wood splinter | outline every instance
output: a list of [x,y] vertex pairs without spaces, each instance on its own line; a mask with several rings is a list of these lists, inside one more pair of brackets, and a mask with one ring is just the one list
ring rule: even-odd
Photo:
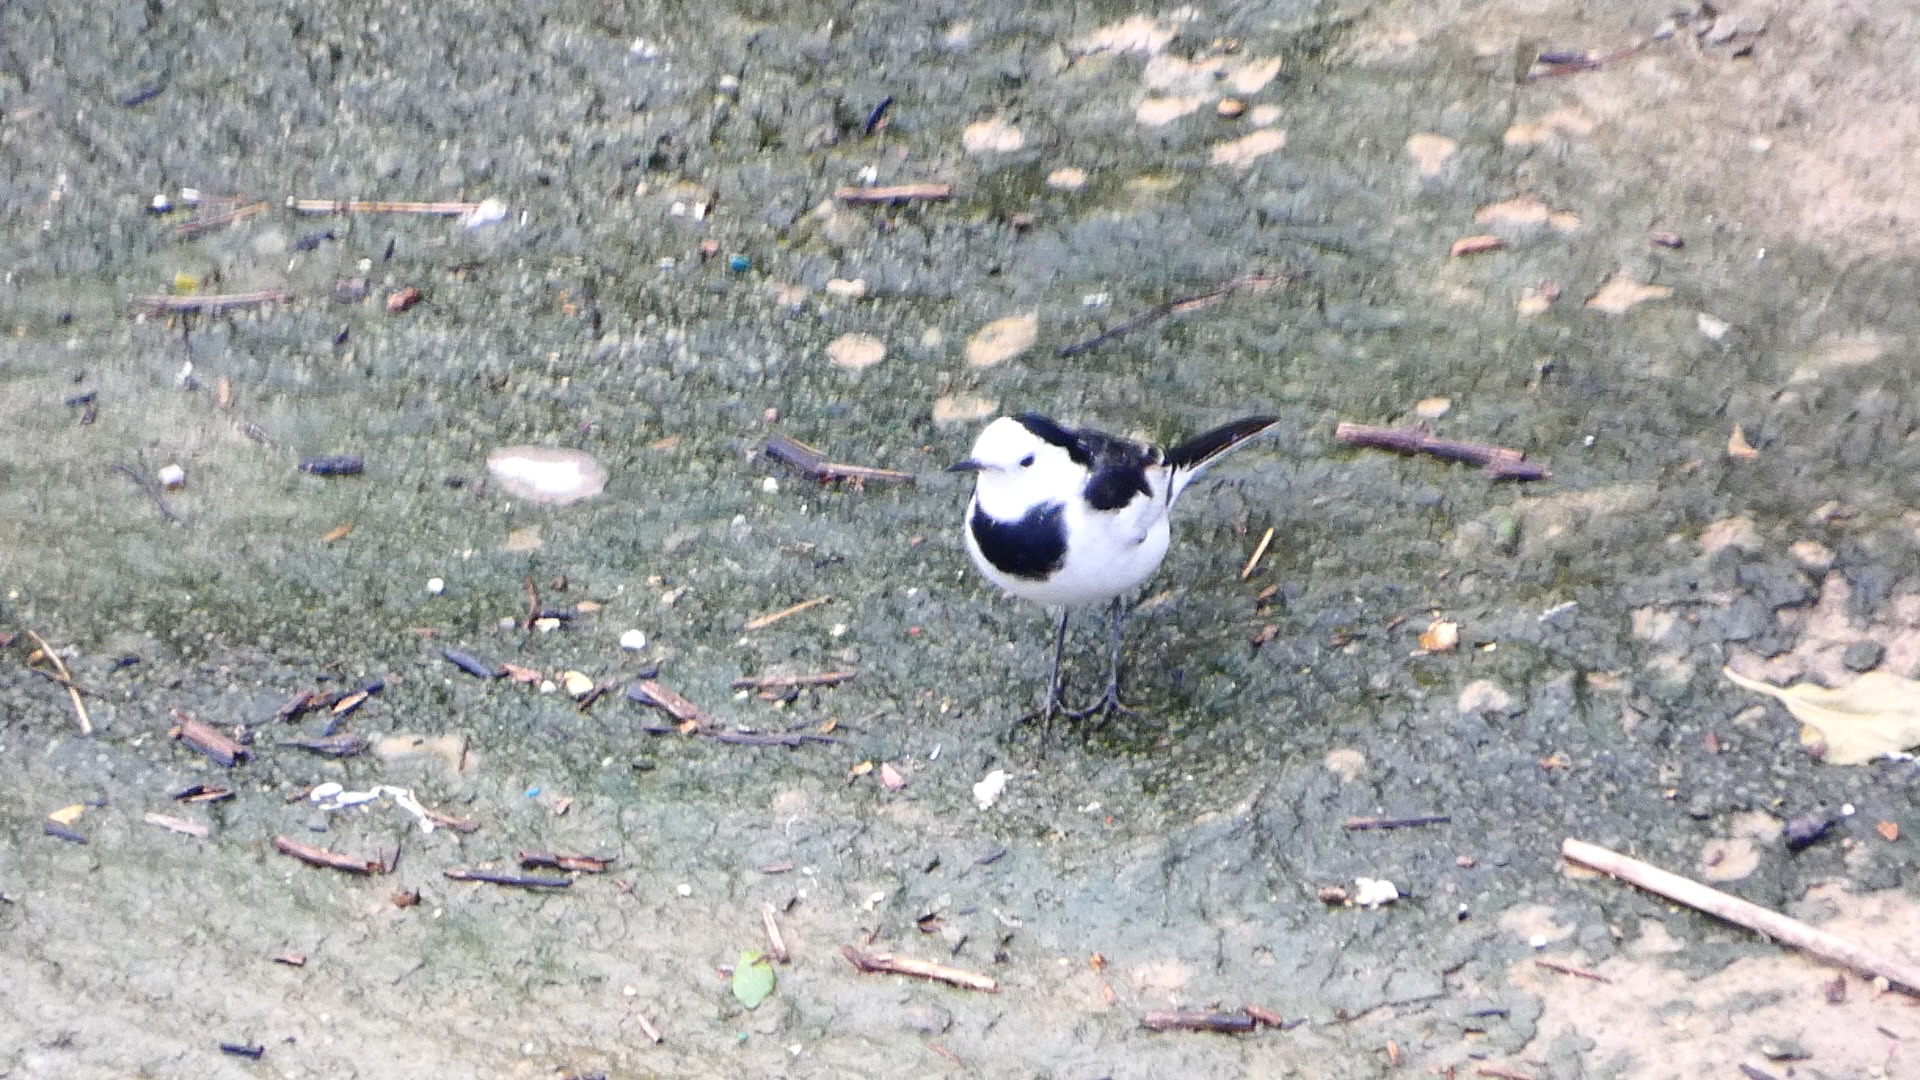
[[776,914],[771,903],[763,903],[761,910],[764,929],[769,943],[769,955],[781,964],[791,963],[791,956],[777,922]]
[[1509,479],[1527,481],[1548,479],[1552,474],[1544,466],[1526,461],[1521,451],[1492,445],[1436,438],[1422,425],[1396,428],[1341,422],[1336,427],[1336,439],[1345,444],[1363,447],[1385,449],[1407,454],[1422,453],[1448,460],[1484,466],[1487,477],[1496,480]]
[[444,870],[444,876],[452,880],[488,883],[506,886],[533,888],[558,889],[570,887],[573,882],[571,878],[513,874],[493,871],[457,867]]
[[1222,1011],[1194,1010],[1151,1010],[1142,1017],[1142,1025],[1153,1031],[1192,1031],[1231,1034],[1242,1034],[1254,1031],[1258,1026],[1256,1019],[1245,1010]]
[[1345,828],[1352,831],[1377,830],[1385,830],[1433,825],[1450,823],[1450,816],[1442,814],[1430,814],[1401,817],[1349,817],[1344,824]]
[[737,690],[784,689],[806,687],[826,687],[853,680],[856,676],[854,671],[834,671],[815,674],[746,676],[731,680],[731,688]]
[[139,297],[136,302],[144,314],[221,311],[244,307],[293,301],[294,295],[289,291],[268,289],[242,293],[177,296],[156,295]]
[[833,195],[837,201],[852,204],[891,204],[917,200],[922,201],[943,201],[951,197],[953,185],[946,183],[914,183],[898,185],[866,187],[854,186],[843,186],[836,189]]
[[604,873],[612,860],[611,856],[606,857],[527,850],[517,852],[518,863],[525,869],[549,869],[596,874]]
[[38,650],[53,666],[60,677],[60,683],[66,690],[73,706],[81,735],[91,737],[94,732],[88,711],[85,706],[80,690],[72,680],[70,673],[56,651],[36,632],[30,628],[24,628],[24,632],[33,640]]
[[1562,854],[1567,860],[1590,867],[1666,898],[1785,943],[1822,959],[1873,977],[1881,977],[1911,993],[1920,993],[1920,965],[1874,951],[1785,915],[1606,848],[1569,837],[1562,843]]
[[933,962],[897,956],[889,953],[865,953],[848,944],[842,948],[843,955],[859,970],[866,973],[882,973],[906,975],[947,983],[958,987],[992,993],[998,993],[997,981],[989,976]]
[[330,851],[305,844],[285,836],[276,836],[273,841],[276,849],[311,865],[362,875],[368,875],[387,872],[389,866],[383,861],[363,858]]
[[822,451],[782,434],[777,433],[769,437],[765,451],[767,455],[810,478],[823,483],[850,479],[858,484],[871,483],[913,483],[914,475],[907,472],[827,461]]

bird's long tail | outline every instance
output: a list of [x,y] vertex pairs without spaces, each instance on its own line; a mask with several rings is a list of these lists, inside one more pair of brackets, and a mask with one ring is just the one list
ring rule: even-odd
[[1206,467],[1278,423],[1279,418],[1272,416],[1253,416],[1230,422],[1171,448],[1166,452],[1166,461],[1170,468],[1171,478],[1170,502],[1177,499],[1181,493]]

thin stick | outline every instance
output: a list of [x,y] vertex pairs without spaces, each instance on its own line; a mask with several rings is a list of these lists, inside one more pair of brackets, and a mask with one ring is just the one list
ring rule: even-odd
[[273,842],[277,850],[312,865],[362,875],[385,872],[386,868],[384,862],[329,851],[308,845],[284,836],[276,836]]
[[703,728],[711,722],[710,717],[688,699],[652,679],[642,679],[629,684],[624,694],[630,699],[660,708],[683,723]]
[[656,735],[693,734],[725,743],[742,745],[798,747],[810,743],[838,745],[845,741],[837,737],[805,731],[781,733],[769,733],[734,731],[697,727],[690,731],[669,727],[648,726],[641,729],[646,733]]
[[195,217],[175,227],[174,234],[177,239],[187,239],[266,212],[271,205],[263,200],[249,204],[235,206],[223,212],[206,217]]
[[732,689],[782,689],[786,688],[831,686],[854,679],[856,673],[852,671],[835,671],[816,674],[747,676],[734,679],[730,684]]
[[571,887],[572,878],[523,875],[457,867],[445,870],[444,875],[451,880],[489,883],[509,886],[557,889]]
[[179,519],[171,510],[160,487],[143,473],[121,463],[115,463],[110,466],[111,470],[127,476],[135,482],[154,502],[163,518],[169,522],[178,523]]
[[1565,75],[1589,71],[1629,58],[1646,49],[1653,39],[1643,39],[1598,57],[1585,56],[1572,59],[1550,61],[1538,60],[1535,67],[1527,72],[1526,79],[1530,81],[1541,78]]
[[175,832],[200,838],[209,837],[209,828],[204,824],[180,817],[152,812],[143,815],[146,822]]
[[1336,440],[1350,445],[1391,450],[1402,453],[1422,453],[1450,460],[1485,466],[1488,477],[1494,479],[1539,480],[1550,478],[1551,474],[1544,466],[1525,461],[1522,451],[1485,444],[1435,438],[1421,425],[1404,428],[1391,428],[1342,422],[1336,428]]
[[94,732],[89,715],[78,689],[73,683],[68,670],[61,659],[48,643],[31,628],[23,628],[25,633],[33,640],[40,651],[47,657],[63,680],[76,714],[80,732],[84,736],[92,736]]
[[330,214],[375,213],[394,213],[440,215],[457,215],[474,213],[481,204],[472,202],[367,201],[289,198],[287,207],[299,213]]
[[819,450],[783,434],[777,433],[769,437],[765,452],[771,457],[820,482],[851,480],[857,483],[913,483],[913,474],[901,471],[827,461]]
[[1152,1010],[1142,1016],[1142,1024],[1150,1030],[1161,1031],[1178,1030],[1235,1034],[1251,1032],[1258,1026],[1255,1018],[1243,1010],[1228,1012],[1173,1010]]
[[526,850],[521,850],[516,854],[521,867],[529,869],[554,869],[597,874],[605,872],[612,860],[608,857]]
[[170,713],[177,722],[168,732],[169,736],[178,740],[184,745],[203,754],[224,768],[232,768],[240,761],[250,758],[251,754],[247,747],[212,726],[174,708]]
[[1477,1068],[1476,1075],[1483,1077],[1495,1078],[1495,1080],[1535,1080],[1530,1074],[1510,1070],[1500,1066],[1482,1065]]
[[1063,346],[1056,354],[1061,358],[1069,358],[1089,351],[1130,332],[1176,314],[1183,314],[1216,304],[1241,291],[1262,291],[1277,283],[1294,279],[1292,274],[1269,275],[1249,274],[1232,280],[1221,286],[1205,292],[1177,298],[1155,305],[1144,312],[1083,340]]
[[919,183],[876,187],[843,186],[835,189],[834,196],[838,201],[853,204],[891,204],[915,200],[930,201],[944,201],[952,195],[952,185],[947,183]]
[[1920,991],[1920,965],[1876,953],[1851,941],[1747,901],[1594,844],[1567,837],[1562,844],[1562,856],[1611,875],[1643,889],[1781,941],[1827,961],[1872,976],[1881,976],[1911,992]]
[[645,1015],[636,1009],[633,1014],[643,1032],[652,1043],[659,1044],[663,1042],[663,1036],[656,1026]]
[[822,595],[786,608],[750,619],[744,624],[743,629],[747,631],[758,631],[769,627],[785,619],[827,602],[831,599],[829,595]]
[[842,948],[843,955],[860,971],[870,973],[886,973],[908,975],[943,982],[963,988],[992,993],[998,992],[997,981],[989,976],[933,962],[901,957],[888,953],[865,953],[849,945]]
[[775,912],[770,903],[763,903],[761,910],[763,926],[769,942],[769,953],[777,961],[784,964],[791,962],[791,956],[778,925]]
[[1603,983],[1612,983],[1611,979],[1596,972],[1544,958],[1536,958],[1534,962],[1536,966],[1549,970],[1568,975]]
[[294,299],[294,294],[281,290],[258,290],[253,292],[226,294],[210,294],[194,296],[147,296],[136,298],[144,313],[217,311],[264,304],[288,302]]
[[1265,531],[1262,538],[1244,567],[1240,575],[1240,580],[1244,581],[1249,579],[1267,552],[1275,533],[1275,528],[1270,526]]
[[1417,815],[1404,817],[1349,817],[1344,824],[1345,829],[1356,831],[1396,829],[1450,823],[1450,815]]

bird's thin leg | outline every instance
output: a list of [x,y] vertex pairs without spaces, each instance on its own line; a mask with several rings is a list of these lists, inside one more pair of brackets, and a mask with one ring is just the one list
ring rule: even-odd
[[1048,681],[1046,699],[1040,716],[1041,730],[1041,746],[1045,746],[1050,730],[1051,719],[1056,712],[1064,711],[1061,702],[1063,683],[1062,669],[1068,621],[1072,609],[1062,607],[1056,628],[1053,655]]
[[1122,598],[1115,596],[1110,606],[1111,631],[1109,680],[1102,696],[1086,709],[1067,712],[1070,718],[1079,719],[1099,713],[1104,717],[1117,712],[1132,712],[1120,701],[1119,680],[1121,647],[1127,610]]

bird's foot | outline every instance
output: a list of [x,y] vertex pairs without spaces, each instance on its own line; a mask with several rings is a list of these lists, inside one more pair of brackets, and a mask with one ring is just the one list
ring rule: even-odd
[[1114,715],[1133,716],[1139,711],[1121,701],[1117,682],[1110,682],[1102,696],[1086,708],[1075,710],[1062,707],[1061,711],[1069,720],[1078,721],[1098,716],[1096,723],[1088,725],[1088,732],[1100,730]]

